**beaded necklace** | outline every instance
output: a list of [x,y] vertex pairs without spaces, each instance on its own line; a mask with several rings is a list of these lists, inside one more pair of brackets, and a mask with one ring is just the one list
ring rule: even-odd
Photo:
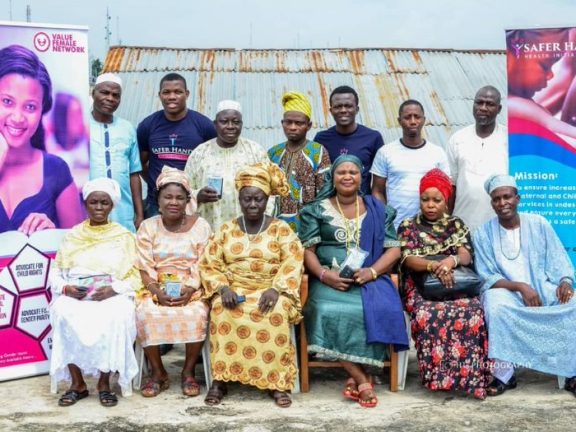
[[[346,246],[347,252],[349,252],[351,243],[354,242],[357,248],[360,243],[360,233],[361,229],[360,224],[360,214],[359,196],[356,197],[355,208],[356,212],[355,221],[349,221],[344,214],[340,203],[337,196],[335,197],[339,213],[340,213],[344,221],[345,228],[346,234]],[[354,229],[353,225],[351,230],[349,225],[355,222],[356,226],[356,229]]]
[[499,223],[498,231],[500,250],[503,256],[507,259],[511,261],[512,261],[516,260],[519,256],[521,252],[522,242],[522,233],[521,226],[518,227],[519,231],[518,238],[519,238],[518,243],[518,250],[519,251],[515,252],[515,255],[511,257],[505,254],[503,246],[502,243],[502,236],[501,231],[503,230],[502,225],[501,227]]

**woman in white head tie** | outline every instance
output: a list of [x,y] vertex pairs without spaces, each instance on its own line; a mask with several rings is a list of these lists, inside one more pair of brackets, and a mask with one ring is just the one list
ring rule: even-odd
[[89,392],[83,375],[99,376],[97,387],[100,403],[106,407],[116,406],[118,398],[110,389],[110,373],[119,372],[118,382],[125,397],[131,395],[131,382],[138,371],[133,345],[136,335],[133,297],[135,291],[141,287],[141,279],[133,264],[136,258],[136,247],[134,235],[118,224],[107,220],[113,207],[120,199],[120,189],[117,181],[106,178],[98,178],[86,183],[83,189],[83,197],[88,219],[72,228],[65,236],[61,243],[50,272],[50,283],[54,298],[50,306],[50,319],[53,330],[53,345],[50,372],[53,379],[71,381],[70,388],[59,398],[59,406],[69,406],[88,396]]

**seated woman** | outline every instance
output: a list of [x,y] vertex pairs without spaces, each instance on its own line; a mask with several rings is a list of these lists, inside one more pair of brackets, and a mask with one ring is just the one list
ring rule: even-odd
[[[408,340],[400,297],[390,278],[385,274],[391,271],[400,257],[399,244],[395,235],[393,223],[396,211],[370,196],[360,196],[362,163],[356,156],[342,155],[335,160],[316,201],[304,207],[301,213],[301,236],[305,249],[305,262],[307,270],[311,274],[309,299],[304,309],[309,352],[313,352],[339,360],[350,376],[343,395],[358,402],[362,407],[373,407],[378,404],[371,380],[363,365],[383,367],[387,346],[392,343],[397,350],[408,350]],[[366,251],[368,255],[351,277],[340,276],[346,256],[360,249]]]
[[[161,359],[159,345],[182,343],[186,344],[186,356],[181,375],[181,385],[182,393],[187,396],[197,396],[200,392],[200,387],[194,377],[195,366],[206,336],[209,307],[200,298],[202,294],[197,265],[211,234],[211,230],[207,222],[196,215],[190,216],[186,214],[186,207],[191,198],[188,179],[183,171],[165,166],[156,181],[158,202],[160,214],[144,221],[137,232],[137,265],[145,288],[137,298],[136,319],[139,341],[143,347],[151,368],[150,376],[141,389],[141,394],[145,397],[154,397],[169,387],[169,377]],[[165,290],[168,282],[180,289],[173,297]]]
[[[462,390],[480,399],[485,399],[487,383],[491,380],[487,355],[488,341],[482,306],[479,297],[439,301],[430,301],[423,298],[416,287],[415,277],[418,272],[433,272],[448,288],[454,283],[452,270],[459,265],[467,266],[471,264],[473,252],[469,229],[459,218],[447,216],[447,206],[452,190],[451,179],[439,169],[433,169],[424,175],[420,183],[420,213],[415,217],[403,221],[398,229],[398,237],[401,243],[401,259],[403,288],[406,299],[406,308],[411,316],[412,333],[414,338],[422,383],[431,390]],[[444,259],[437,261],[427,257],[436,255],[446,255]]]
[[276,165],[269,163],[259,163],[237,171],[235,186],[238,191],[242,216],[223,224],[210,242],[200,264],[202,281],[212,305],[210,316],[210,358],[214,380],[204,402],[209,405],[218,405],[227,393],[226,382],[233,381],[251,385],[268,392],[279,407],[291,406],[291,399],[288,393],[294,386],[297,375],[297,366],[295,362],[295,350],[290,337],[290,325],[301,320],[299,290],[303,266],[303,251],[299,240],[287,223],[264,214],[270,194],[285,196],[289,190],[284,174]]
[[118,399],[110,390],[110,372],[119,372],[118,382],[125,397],[131,395],[131,382],[138,371],[133,345],[136,336],[133,295],[142,286],[138,272],[133,266],[136,254],[135,240],[133,234],[115,222],[108,222],[108,215],[120,199],[120,188],[116,180],[99,178],[86,183],[83,189],[83,198],[89,219],[71,229],[62,240],[50,273],[50,283],[54,299],[50,306],[50,318],[53,331],[53,343],[50,368],[50,375],[57,380],[72,380],[71,386],[59,400],[59,406],[70,406],[89,395],[82,373],[99,377],[97,387],[101,404],[106,407],[116,406]]

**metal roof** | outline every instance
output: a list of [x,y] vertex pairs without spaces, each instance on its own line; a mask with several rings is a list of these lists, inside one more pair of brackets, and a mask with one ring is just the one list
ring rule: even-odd
[[[301,91],[309,96],[313,107],[313,128],[308,137],[334,124],[328,109],[328,98],[331,90],[340,85],[349,85],[358,91],[360,102],[359,123],[380,131],[387,143],[402,136],[397,121],[397,111],[400,104],[408,98],[417,99],[424,105],[427,119],[424,133],[431,141],[443,146],[452,132],[472,122],[472,101],[477,89],[489,83],[501,91],[504,100],[506,94],[505,51],[477,51],[426,49],[323,49],[288,50],[180,49],[118,46],[110,48],[104,66],[104,72],[116,72],[122,77],[124,85],[121,105],[117,113],[136,125],[149,114],[162,108],[157,94],[160,80],[167,72],[178,72],[186,78],[190,93],[188,106],[213,118],[217,103],[224,99],[233,99],[242,103],[244,124],[243,135],[260,143],[267,148],[285,139],[279,122],[282,117],[281,96],[288,90]],[[504,111],[498,119],[503,123],[507,122]]]

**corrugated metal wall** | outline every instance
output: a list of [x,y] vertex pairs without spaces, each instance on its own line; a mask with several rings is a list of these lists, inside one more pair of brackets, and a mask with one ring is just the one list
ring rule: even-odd
[[[104,67],[104,71],[118,73],[124,81],[123,99],[118,114],[136,125],[146,116],[162,107],[157,96],[160,79],[168,72],[178,72],[186,78],[190,92],[188,106],[213,118],[217,103],[224,98],[238,100],[243,106],[244,136],[260,143],[266,148],[285,139],[280,124],[282,116],[281,97],[285,91],[294,90],[309,94],[313,107],[313,129],[309,136],[334,124],[328,110],[328,97],[332,89],[341,85],[349,85],[356,89],[360,98],[359,122],[382,132],[386,143],[402,135],[397,123],[397,110],[402,101],[409,98],[417,99],[424,105],[427,118],[425,134],[430,141],[444,145],[452,132],[472,122],[472,100],[477,89],[488,84],[495,85],[506,99],[505,54],[499,51],[482,51],[367,49],[253,50],[227,50],[112,47],[108,53]],[[506,112],[500,115],[500,122],[506,123]]]

